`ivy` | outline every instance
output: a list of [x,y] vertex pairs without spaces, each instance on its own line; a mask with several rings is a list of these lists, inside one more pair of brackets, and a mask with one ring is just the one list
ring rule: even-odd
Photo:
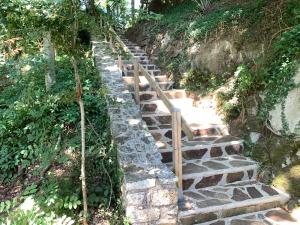
[[281,104],[281,119],[283,130],[281,131],[282,135],[286,135],[290,131],[289,126],[285,113],[285,105],[286,101],[284,99]]
[[294,81],[293,78],[296,72],[297,66],[299,62],[300,42],[300,25],[297,25],[290,30],[282,34],[280,38],[273,44],[274,51],[273,56],[269,61],[269,63],[265,66],[263,71],[258,71],[263,73],[264,95],[266,96],[260,108],[260,117],[262,120],[266,120],[268,116],[269,111],[274,110],[275,105],[282,102],[288,95],[290,91],[297,87],[297,85]]

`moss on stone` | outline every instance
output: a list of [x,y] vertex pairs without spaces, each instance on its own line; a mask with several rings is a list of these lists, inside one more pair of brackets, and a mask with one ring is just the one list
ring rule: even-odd
[[289,167],[286,168],[276,176],[273,182],[273,185],[283,190],[288,192],[298,198],[300,198],[300,162],[299,160],[298,165],[293,165]]

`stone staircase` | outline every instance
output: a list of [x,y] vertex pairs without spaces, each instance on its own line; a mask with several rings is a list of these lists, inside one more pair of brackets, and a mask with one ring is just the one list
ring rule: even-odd
[[[281,191],[257,181],[258,165],[255,161],[243,156],[243,141],[230,135],[226,125],[217,114],[211,96],[199,100],[195,106],[192,96],[183,90],[173,89],[173,82],[169,80],[167,76],[162,74],[158,67],[151,63],[145,52],[135,44],[124,38],[122,40],[134,56],[153,77],[170,100],[174,106],[181,109],[182,114],[193,134],[193,139],[189,138],[182,132],[183,181],[184,199],[179,205],[179,219],[181,224],[189,225],[196,224],[219,225],[231,224],[235,225],[242,224],[277,224],[273,214],[284,213],[279,207],[289,201],[289,196]],[[163,162],[172,169],[172,135],[171,116],[170,112],[151,87],[145,77],[140,76],[140,107],[142,116],[155,140],[161,154]],[[122,76],[130,91],[134,94],[133,64],[129,61],[124,61]]]

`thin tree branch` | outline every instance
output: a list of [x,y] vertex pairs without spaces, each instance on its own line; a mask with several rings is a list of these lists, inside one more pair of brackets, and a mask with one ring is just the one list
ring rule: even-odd
[[87,187],[86,183],[85,166],[85,115],[84,104],[82,98],[82,88],[76,60],[74,56],[72,56],[71,61],[73,66],[75,79],[76,81],[76,90],[77,100],[79,104],[80,109],[81,121],[80,120],[81,128],[81,177],[82,185],[83,205],[84,210],[83,213],[83,224],[86,225],[88,224],[87,221],[88,208],[87,207]]

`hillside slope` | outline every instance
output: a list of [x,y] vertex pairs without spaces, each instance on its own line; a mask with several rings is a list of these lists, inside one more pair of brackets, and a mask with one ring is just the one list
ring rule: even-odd
[[[212,8],[208,12],[203,14],[193,1],[186,1],[181,4],[171,7],[160,15],[152,15],[147,19],[140,21],[125,32],[128,38],[146,50],[152,61],[160,67],[162,71],[175,81],[176,85],[197,93],[200,97],[209,94],[218,94],[220,112],[224,115],[227,122],[231,124],[232,132],[243,136],[248,150],[247,154],[260,161],[262,165],[262,178],[270,182],[275,175],[282,174],[275,179],[276,184],[285,183],[285,188],[296,196],[300,197],[300,193],[293,186],[299,179],[295,173],[299,161],[299,141],[295,137],[299,136],[299,101],[298,97],[300,50],[300,5],[298,0],[261,0],[257,1],[245,0],[221,0],[213,2]],[[251,137],[258,133],[259,141],[252,144]],[[230,83],[230,88],[223,86]],[[279,180],[284,176],[286,181]],[[284,172],[281,167],[285,167]]]

